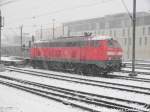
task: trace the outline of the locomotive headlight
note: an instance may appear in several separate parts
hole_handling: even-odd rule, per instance
[[[120,52],[118,52],[118,55],[122,55],[123,54],[120,50]]]
[[[111,51],[109,51],[108,50],[107,55],[115,55],[115,52]]]

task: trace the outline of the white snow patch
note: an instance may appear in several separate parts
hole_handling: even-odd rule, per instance
[[[98,87],[87,85],[74,83],[63,81],[41,77],[32,76],[19,73],[13,72],[7,72],[3,73],[3,75],[10,76],[26,80],[34,81],[37,82],[49,85],[61,87],[75,90],[87,92],[92,93],[108,96],[121,98],[124,99],[132,100],[142,102],[149,103],[150,101],[150,96],[146,95],[140,94],[129,92],[122,91],[111,89],[100,87]],[[49,72],[51,72],[50,70]]]
[[[70,107],[72,106],[67,106],[60,103],[37,96],[26,92],[11,88],[6,86],[0,85],[0,112],[83,112],[82,110],[75,108]]]

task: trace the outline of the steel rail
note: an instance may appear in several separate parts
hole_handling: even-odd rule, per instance
[[[98,100],[90,97],[90,98],[87,97],[87,93],[86,96],[79,94],[76,93],[78,92],[73,92],[71,93],[61,88],[61,91],[60,88],[53,87],[53,89],[51,86],[38,83],[29,81],[27,81],[19,79],[7,77],[2,77],[8,80],[16,81],[22,84],[26,84],[33,85],[39,87],[48,89],[62,93],[63,92],[65,94],[71,94],[71,96],[66,95],[58,94],[54,93],[41,90],[38,90],[34,88],[26,87],[27,88],[30,90],[34,90],[39,91],[43,93],[50,94],[56,96],[58,96],[62,98],[67,98],[68,100],[68,98],[72,100],[78,100],[89,104],[93,104],[99,106],[103,106],[109,108],[121,110],[125,110],[123,111],[127,110],[130,111],[128,110],[132,111],[130,110],[137,112],[135,111],[139,112],[138,111],[144,112],[148,112],[149,111],[142,110],[135,108],[127,106],[121,105],[122,104],[117,104],[110,102],[102,100]],[[23,86],[19,84],[19,86],[23,87],[25,86]],[[75,96],[75,98],[73,97],[72,96]],[[10,84],[13,85],[13,83]]]
[[[97,81],[89,79],[78,78],[76,77],[60,75],[46,73],[33,71],[29,70],[25,70],[18,68],[10,69],[10,68],[8,69],[16,72],[24,73],[24,74],[37,76],[49,78],[53,79],[66,81],[71,82],[83,84],[94,86],[107,88],[112,89],[114,89],[124,91],[137,93],[141,94],[150,95],[150,88],[135,86],[128,85],[122,84],[113,83],[101,81]],[[147,90],[149,91],[144,91],[134,90],[137,89]],[[114,87],[116,86],[123,86],[121,87]],[[125,88],[121,88],[123,87],[127,87]],[[93,82],[95,83],[92,83]],[[128,90],[127,88],[128,87]]]

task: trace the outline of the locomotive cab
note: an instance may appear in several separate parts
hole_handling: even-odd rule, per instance
[[[109,38],[106,42],[107,49],[106,47],[107,51],[106,49],[106,59],[108,60],[107,65],[108,68],[112,71],[119,71],[121,69],[122,57],[122,53],[123,55],[121,46],[116,40],[110,39]]]

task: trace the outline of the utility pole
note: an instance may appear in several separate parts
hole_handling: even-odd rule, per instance
[[[53,21],[53,40],[55,37],[55,19],[51,20]]]
[[[42,41],[43,35],[43,31],[42,26],[41,24],[41,29],[40,38]]]
[[[133,0],[133,15],[132,19],[133,23],[132,21],[133,25],[133,40],[132,53],[132,72],[128,75],[133,76],[137,76],[137,74],[135,72],[135,43],[136,29],[136,0]]]
[[[23,56],[23,50],[22,45],[23,33],[23,25],[21,25],[20,28],[20,40],[21,52],[21,56]]]
[[[2,28],[1,30],[2,26],[2,20],[1,9],[0,11],[0,65],[1,63],[1,49],[2,51],[1,44],[1,32]]]
[[[62,24],[62,29],[63,35],[64,37],[64,24]]]
[[[127,44],[127,58],[129,61],[130,55],[130,45],[131,41],[129,44],[130,34],[130,29],[128,27],[128,36],[127,41],[128,39]]]

